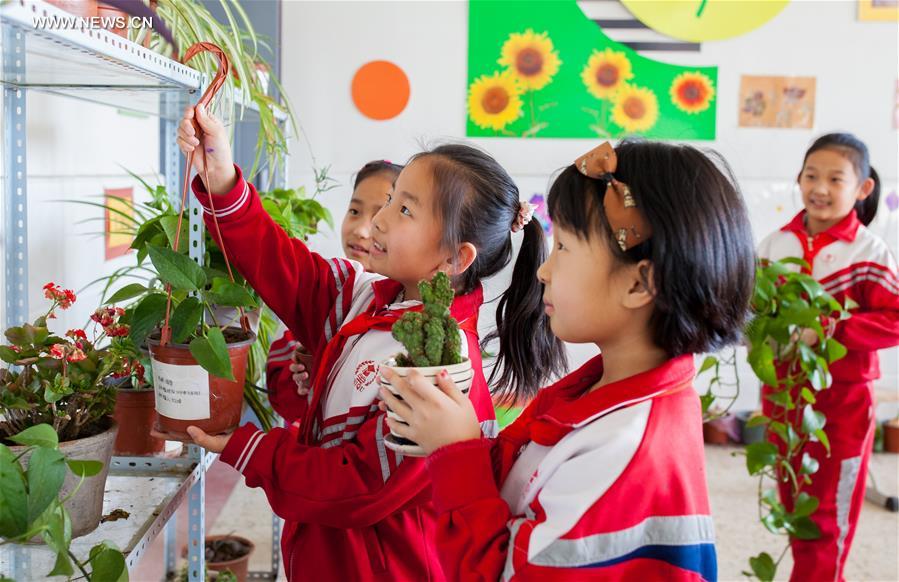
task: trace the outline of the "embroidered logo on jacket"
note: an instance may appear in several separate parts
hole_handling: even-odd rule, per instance
[[[354,383],[356,390],[362,392],[374,382],[377,377],[378,367],[374,360],[364,360],[357,367],[354,374]]]

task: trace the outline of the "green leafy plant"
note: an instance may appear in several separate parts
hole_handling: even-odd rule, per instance
[[[73,292],[49,282],[44,288],[45,295],[51,302],[50,310],[33,323],[9,328],[4,332],[9,344],[0,346],[0,357],[8,366],[0,370],[0,411],[4,420],[0,423],[0,436],[9,437],[33,426],[44,423],[51,426],[62,441],[90,436],[101,430],[104,419],[112,413],[115,405],[115,388],[107,381],[112,377],[137,373],[137,368],[122,350],[97,347],[99,343],[128,334],[128,328],[118,320],[123,311],[119,308],[109,308],[112,314],[98,334],[95,327],[93,341],[89,341],[83,329],[72,329],[62,338],[50,332],[46,321],[55,317],[55,309],[68,309],[77,299]]]
[[[789,539],[815,539],[821,534],[811,517],[818,507],[819,500],[804,490],[818,470],[818,462],[802,449],[810,442],[820,442],[829,454],[830,444],[824,429],[826,416],[814,408],[818,393],[832,385],[829,366],[847,354],[846,348],[833,338],[836,323],[850,316],[849,310],[856,306],[850,301],[842,306],[811,276],[798,271],[797,267],[809,269],[802,259],[788,258],[777,262],[762,261],[756,269],[756,280],[752,303],[753,315],[744,333],[749,350],[748,361],[754,373],[768,389],[764,397],[774,405],[772,415],[758,414],[749,419],[746,427],[765,426],[765,439],[747,446],[743,452],[749,474],[758,478],[758,497],[759,519],[770,532],[787,538],[778,559],[765,551],[749,559],[750,570],[742,573],[765,581],[774,580],[777,569],[789,547]],[[788,484],[790,502],[785,504],[772,484]],[[712,355],[703,362],[700,370],[719,370],[719,363]],[[814,346],[800,340],[804,330],[812,330],[818,338]]]
[[[257,33],[238,0],[218,0],[226,22],[219,22],[199,0],[156,0],[155,7],[157,14],[169,27],[180,52],[198,42],[211,42],[222,48],[232,65],[233,73],[226,80],[223,90],[225,96],[223,117],[232,120],[237,112],[242,118],[246,105],[255,104],[258,108],[259,128],[255,158],[248,176],[254,176],[265,153],[268,162],[268,176],[273,177],[277,168],[274,160],[281,160],[287,149],[287,128],[279,124],[274,112],[284,113],[291,124],[295,135],[299,135],[298,125],[290,103],[277,77],[270,73],[271,68],[260,53],[261,47],[273,52],[264,36]],[[149,48],[178,60],[179,55],[172,55],[172,47],[156,34],[147,29],[133,31],[131,39],[142,44],[146,35],[152,35]],[[201,54],[191,60],[189,65],[212,79],[219,67],[217,60],[210,55]],[[268,94],[267,84],[257,72],[261,68],[270,72],[265,76],[278,90],[281,99],[276,100]]]
[[[457,364],[461,362],[461,342],[458,323],[450,314],[449,309],[453,301],[454,293],[449,277],[440,271],[431,281],[421,281],[418,286],[422,298],[423,308],[422,312],[406,312],[392,327],[392,336],[402,343],[406,350],[405,354],[396,355],[397,365],[401,367],[425,367]]]
[[[86,559],[80,559],[70,550],[72,530],[70,515],[63,504],[77,491],[77,486],[65,499],[59,496],[68,469],[83,479],[98,474],[103,469],[100,461],[69,460],[59,451],[57,431],[48,424],[37,424],[7,439],[27,448],[17,454],[5,444],[0,443],[0,545],[26,543],[38,537],[57,554],[53,569],[46,576],[74,576],[76,567],[85,580],[101,582],[119,582],[129,580],[124,557],[112,541],[104,541],[92,547]]]

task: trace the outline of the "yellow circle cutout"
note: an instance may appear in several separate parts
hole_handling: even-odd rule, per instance
[[[761,26],[779,14],[790,0],[621,0],[622,4],[642,23],[658,32],[677,39],[693,42],[727,39],[744,34]]]

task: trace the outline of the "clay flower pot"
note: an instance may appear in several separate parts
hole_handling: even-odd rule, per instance
[[[113,415],[119,426],[119,430],[115,441],[114,450],[115,455],[132,456],[154,455],[163,452],[165,448],[165,441],[149,436],[156,421],[155,398],[155,391],[151,388],[139,390],[131,389],[118,389],[115,408]]]
[[[382,363],[380,369],[388,368],[395,372],[398,376],[405,377],[413,370],[417,371],[436,387],[437,381],[437,376],[441,371],[446,370],[461,392],[467,394],[470,389],[474,373],[469,359],[465,358],[461,363],[445,366],[417,367],[397,367],[395,360],[391,358]],[[388,448],[407,456],[419,457],[426,456],[425,451],[415,443],[391,432],[385,439],[385,443]],[[379,373],[379,379],[381,386],[398,396],[392,384]],[[395,413],[388,409],[387,415],[392,419],[402,421]]]
[[[157,425],[160,431],[188,441],[187,426],[196,426],[211,435],[229,432],[238,426],[241,417],[247,362],[250,347],[256,339],[255,334],[235,328],[227,328],[224,332],[234,377],[233,381],[211,375],[197,363],[186,344],[169,344],[164,347],[160,346],[158,332],[148,340],[156,399]]]
[[[884,452],[899,453],[899,417],[885,421],[883,424],[883,430]]]
[[[206,566],[208,570],[218,572],[231,571],[239,582],[246,582],[248,578],[250,558],[255,548],[254,543],[244,537],[235,535],[211,535],[206,537],[204,546]],[[187,557],[189,549],[185,545],[182,550],[182,556]]]
[[[103,467],[99,474],[84,479],[77,491],[64,505],[70,514],[73,538],[85,535],[96,529],[102,516],[104,491],[118,426],[112,418],[107,417],[104,431],[89,437],[59,443],[59,450],[67,459],[78,460],[94,460],[103,463]],[[82,478],[68,470],[59,493],[60,498],[64,498],[77,487]],[[9,447],[14,455],[18,455],[29,447],[17,445]],[[29,453],[22,457],[23,466],[27,466]]]
[[[58,8],[76,16],[86,18],[94,17],[98,15],[98,4],[97,0],[46,0],[48,4],[54,5]]]
[[[727,413],[725,415],[703,423],[703,435],[705,443],[720,445],[724,445],[740,441],[740,432],[737,419],[733,414]]]

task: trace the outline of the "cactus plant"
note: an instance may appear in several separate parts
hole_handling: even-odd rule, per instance
[[[449,309],[454,297],[454,293],[449,277],[441,271],[430,281],[421,281],[418,286],[423,304],[423,311],[406,312],[392,327],[392,336],[402,343],[406,350],[406,354],[399,354],[396,358],[397,367],[422,367],[450,365],[461,363],[461,341],[458,322],[450,315]]]

